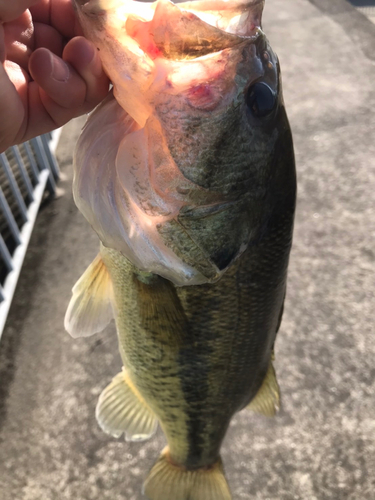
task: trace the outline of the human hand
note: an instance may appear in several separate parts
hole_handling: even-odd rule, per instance
[[[0,153],[11,146],[52,130],[63,125],[73,118],[90,111],[108,94],[109,82],[104,72],[96,49],[92,43],[83,38],[70,0],[0,0]]]

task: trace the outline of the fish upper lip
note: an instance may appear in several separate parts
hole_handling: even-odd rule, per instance
[[[204,2],[204,0],[177,0],[175,1],[171,0],[171,2],[178,6],[180,8],[184,8],[183,5],[187,3],[191,4]],[[259,0],[255,1],[249,0],[246,5],[244,2],[244,11],[246,10],[245,5],[254,7],[260,4],[264,4],[266,0]],[[91,0],[72,0],[72,3],[81,7],[86,6],[84,5],[91,3],[95,3]],[[154,3],[158,0],[149,1],[141,0],[134,0],[132,1],[137,1],[140,3],[144,3],[149,4]],[[233,6],[234,6],[236,2],[235,0],[231,2]],[[219,4],[225,2],[219,2]],[[222,9],[217,9],[220,10]]]
[[[249,11],[253,8],[265,4],[265,0],[231,0],[229,3],[228,0],[218,0],[218,5],[217,12],[230,10],[234,12],[239,7],[241,12]],[[83,10],[86,15],[97,15],[106,11],[106,9],[100,5],[100,0],[71,0],[75,8],[78,9]],[[202,4],[207,4],[207,0],[182,0],[176,1],[170,0],[170,2],[181,10],[194,13],[198,16],[197,12],[204,12],[209,10],[208,6],[202,8]],[[131,0],[131,3],[142,4],[149,6],[158,2],[158,0],[154,0],[150,1],[146,0]],[[194,8],[194,4],[197,4],[198,11]],[[261,20],[257,27],[261,28]],[[236,36],[241,36],[238,32]],[[199,8],[199,4],[201,4],[201,8]],[[232,6],[228,9],[228,5]],[[246,36],[241,35],[246,39]],[[262,14],[260,16],[261,19]]]

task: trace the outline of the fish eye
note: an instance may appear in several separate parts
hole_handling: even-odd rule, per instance
[[[272,90],[266,83],[262,82],[256,82],[247,90],[246,99],[246,103],[249,109],[253,115],[257,118],[263,118],[267,116],[274,110],[276,102],[276,95]]]

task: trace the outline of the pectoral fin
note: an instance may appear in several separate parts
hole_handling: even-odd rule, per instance
[[[99,424],[103,431],[115,437],[119,437],[124,433],[127,441],[141,441],[149,439],[155,432],[157,427],[157,420],[137,389],[136,389],[126,372],[120,372],[104,390],[100,396],[96,409],[96,417]]]
[[[247,408],[255,412],[269,417],[275,416],[280,407],[280,395],[279,386],[276,377],[275,371],[272,362],[270,362],[268,370],[263,382],[257,394],[249,404]]]
[[[113,293],[111,280],[108,271],[99,254],[87,269],[78,281],[72,290],[73,294],[68,307],[65,317],[64,325],[69,334],[74,338],[90,336],[101,331],[106,327],[113,317],[112,303],[113,299]]]

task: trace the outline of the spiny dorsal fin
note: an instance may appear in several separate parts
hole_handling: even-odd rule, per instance
[[[115,437],[120,437],[124,432],[126,441],[143,441],[150,438],[156,431],[157,427],[157,421],[154,415],[130,379],[127,373],[124,370],[117,375],[101,394],[96,409],[96,418],[101,428],[107,433]]]
[[[275,371],[272,362],[270,362],[268,370],[263,382],[255,397],[253,399],[249,404],[247,408],[253,411],[253,412],[261,414],[265,416],[272,417],[276,415],[280,407],[280,395],[279,386],[276,377]]]
[[[112,283],[107,269],[102,260],[100,254],[97,256],[77,282],[72,291],[73,295],[70,301],[65,317],[64,325],[69,334],[74,338],[90,336],[101,331],[106,327],[113,317],[112,303],[113,297]]]

